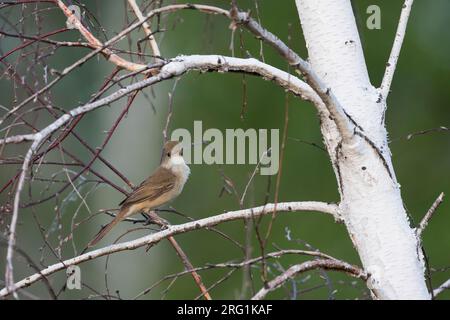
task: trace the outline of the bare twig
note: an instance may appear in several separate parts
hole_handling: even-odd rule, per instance
[[[21,169],[22,174],[20,175],[16,189],[16,195],[14,199],[13,208],[13,213],[9,229],[8,243],[6,259],[5,281],[5,285],[8,291],[13,292],[15,297],[16,296],[13,273],[13,259],[14,249],[16,241],[16,230],[18,218],[18,214],[20,202],[20,195],[25,183],[25,174],[28,169],[31,159],[33,155],[39,144],[39,141],[34,141],[32,145],[28,151],[26,155],[23,163]]]
[[[202,294],[206,300],[212,300],[212,299],[208,291],[203,283],[199,274],[195,271],[193,266],[191,262],[189,260],[187,256],[174,238],[175,237],[169,236],[168,239],[171,244],[174,248],[185,266],[185,269],[190,271],[197,285],[200,289],[202,293]]]
[[[239,203],[241,207],[244,205],[244,201],[248,190],[262,162],[265,158],[271,152],[271,148],[268,148],[261,156],[260,160],[259,161],[255,167],[245,187],[241,197],[240,198]]]
[[[319,260],[309,261],[299,264],[292,266],[280,275],[266,284],[267,285],[263,288],[253,296],[252,300],[259,300],[264,299],[269,292],[273,291],[281,286],[286,282],[298,274],[315,269],[322,269],[340,271],[348,274],[354,277],[362,279],[367,280],[368,276],[363,270],[358,267],[354,266],[342,261],[331,259],[321,259]]]
[[[197,272],[202,271],[218,268],[219,269],[232,269],[236,270],[240,268],[247,267],[262,261],[263,257],[259,256],[254,258],[246,259],[240,262],[226,262],[214,264],[207,264],[204,266],[198,267],[192,270],[185,270],[174,274],[170,274],[165,276],[154,283],[149,287],[137,295],[132,299],[137,299],[147,294],[156,287],[165,281],[183,276],[193,271]],[[308,256],[319,257],[327,259],[336,259],[326,254],[316,251],[312,251],[292,249],[286,249],[268,253],[265,255],[265,259],[278,259],[285,255],[303,255]]]
[[[449,128],[448,128],[444,126],[440,126],[440,127],[429,129],[423,130],[409,134],[407,135],[406,139],[409,140],[410,140],[416,136],[423,135],[433,132],[448,132],[450,131]]]
[[[146,21],[146,20],[138,6],[135,0],[128,0],[129,5],[130,5],[140,22],[142,22],[142,26],[148,38],[153,54],[155,57],[155,62],[159,60],[159,58],[161,55],[159,48],[159,47],[149,25]]]
[[[433,290],[433,293],[434,297],[435,297],[444,291],[450,289],[450,279],[449,279],[446,281],[437,288]]]
[[[168,111],[166,119],[166,122],[163,131],[162,131],[164,142],[167,142],[169,138],[168,135],[168,131],[173,112],[173,102],[174,98],[173,98],[179,79],[180,78],[177,78],[174,83],[172,89],[172,91],[168,93]]]
[[[232,274],[237,270],[235,269],[231,269],[231,270],[218,280],[209,287],[207,288],[207,292],[209,292],[216,287],[225,281],[229,278],[230,278]],[[198,295],[194,300],[198,300],[202,295]]]
[[[273,47],[297,72],[303,75],[305,80],[314,90],[322,100],[333,119],[337,127],[343,138],[344,142],[349,142],[353,135],[353,125],[346,115],[342,106],[334,94],[319,77],[308,62],[304,60],[298,55],[276,36],[259,25],[255,20],[250,17],[249,13],[231,10],[229,16],[236,24],[241,25],[246,28],[258,38]]]
[[[402,46],[406,31],[406,29],[411,10],[412,5],[414,0],[405,0],[404,4],[403,4],[401,13],[393,45],[383,78],[382,83],[379,89],[383,100],[385,102],[388,96],[398,60]]]
[[[424,231],[433,215],[442,202],[443,202],[444,194],[442,191],[440,194],[434,202],[421,221],[419,225],[416,230],[417,237],[420,239],[422,235],[423,231]]]
[[[66,16],[68,20],[74,27],[78,29],[85,39],[94,47],[98,49],[102,48],[101,52],[104,54],[108,61],[109,61],[121,68],[126,69],[130,71],[135,71],[144,69],[146,65],[138,64],[125,60],[114,53],[108,48],[104,48],[104,45],[86,28],[85,28],[81,22],[71,10],[60,0],[55,0],[57,4],[62,11]]]
[[[25,251],[21,249],[16,246],[14,246],[14,250],[18,252],[18,254],[22,256],[27,262],[29,266],[37,272],[39,273],[40,271],[38,266],[33,260]],[[43,279],[44,283],[47,288],[51,298],[55,300],[57,299],[57,298],[51,284],[45,276],[43,276]],[[7,245],[6,240],[5,242],[0,237],[0,246]]]
[[[274,199],[274,209],[272,214],[271,219],[267,228],[265,236],[261,243],[261,249],[263,257],[264,255],[265,246],[270,236],[276,216],[277,209],[277,205],[279,198],[279,193],[281,181],[281,177],[283,172],[283,163],[285,151],[286,141],[288,129],[289,117],[289,95],[286,93],[285,98],[284,123],[282,140],[281,147],[281,152],[279,158],[279,168],[276,179]],[[264,282],[267,282],[267,270],[264,258],[262,263],[262,274]]]

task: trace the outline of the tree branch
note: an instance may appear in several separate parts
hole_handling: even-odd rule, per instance
[[[201,278],[199,274],[194,270],[194,267],[187,256],[173,236],[168,237],[168,239],[171,244],[180,258],[185,267],[185,269],[190,271],[190,272],[193,277],[196,284],[199,288],[202,294],[206,300],[212,300],[212,299],[208,291],[203,283]]]
[[[170,5],[153,10],[137,22],[124,29],[118,34],[103,44],[91,34],[61,1],[57,0],[57,3],[66,15],[88,41],[92,45],[97,49],[67,68],[55,79],[46,86],[12,109],[0,120],[0,124],[10,115],[14,113],[24,105],[51,87],[65,75],[101,51],[107,56],[110,61],[123,68],[137,72],[149,72],[155,75],[155,70],[148,68],[144,65],[135,64],[132,66],[125,60],[112,53],[107,47],[112,45],[123,38],[129,33],[145,23],[149,19],[159,14],[172,12],[185,9],[194,10],[210,14],[217,14],[225,16],[246,27],[250,31],[273,47],[298,71],[304,75],[306,80],[317,93],[320,99],[314,98],[317,100],[323,100],[326,108],[333,118],[344,140],[348,142],[353,135],[353,126],[345,114],[344,110],[334,94],[322,81],[307,62],[302,59],[279,39],[274,35],[263,28],[246,13],[242,12],[230,12],[221,8],[213,6],[192,4],[178,4]],[[318,111],[322,116],[324,110]],[[316,106],[323,103],[317,101]]]
[[[104,47],[103,43],[99,40],[87,29],[83,25],[80,21],[64,3],[60,0],[56,0],[56,3],[65,15],[70,23],[77,29],[78,29],[81,34],[93,47],[98,49],[102,48],[102,52],[109,61],[121,68],[131,71],[136,71],[140,70],[145,69],[146,65],[141,64],[137,64],[126,60],[120,57],[114,53],[108,48],[103,48]]]
[[[64,125],[74,117],[91,111],[100,107],[111,103],[132,92],[171,78],[179,76],[191,70],[225,72],[241,72],[259,76],[266,80],[270,80],[306,100],[310,101],[315,105],[319,112],[324,110],[323,102],[310,86],[294,76],[276,68],[252,58],[245,59],[215,55],[193,55],[191,56],[180,56],[173,59],[163,65],[160,70],[160,74],[154,76],[140,81],[123,88],[106,97],[73,109],[39,132],[34,134],[21,135],[0,139],[0,144],[15,143],[34,140],[38,138],[42,140],[55,131]]]
[[[379,88],[383,101],[386,102],[388,96],[398,60],[402,46],[404,38],[409,17],[414,0],[405,0],[403,5],[392,49],[388,60],[380,89]]]
[[[0,139],[0,145],[5,144],[16,144],[24,142],[34,141],[35,139],[35,134],[25,134],[23,135],[17,135],[9,137],[3,138],[5,139]]]
[[[246,219],[271,214],[274,208],[274,204],[267,204],[262,206],[229,212],[182,224],[168,226],[168,228],[163,230],[135,240],[109,246],[82,254],[78,256],[50,266],[12,285],[6,287],[0,291],[0,297],[4,297],[19,289],[27,287],[47,276],[61,270],[65,269],[69,266],[78,264],[120,251],[131,250],[148,245],[154,245],[162,240],[175,235],[191,231],[215,226],[221,223],[242,219]],[[327,213],[334,217],[336,221],[340,219],[337,205],[328,203],[311,201],[309,202],[285,202],[277,204],[277,212],[312,211]]]
[[[450,289],[450,279],[449,279],[446,281],[437,288],[433,290],[433,293],[434,297],[435,297],[444,291]]]
[[[427,226],[430,220],[437,209],[443,201],[444,195],[443,191],[438,197],[434,202],[421,221],[417,229],[416,230],[416,234],[419,239],[420,239],[424,230]]]
[[[13,260],[14,250],[16,242],[16,230],[18,219],[18,214],[20,203],[20,198],[21,192],[24,186],[27,169],[28,169],[31,159],[39,144],[39,142],[35,140],[26,155],[21,168],[21,174],[20,174],[16,190],[15,195],[13,206],[13,214],[11,220],[9,229],[8,242],[7,252],[6,257],[5,280],[5,285],[8,290],[13,292],[16,298],[16,295],[14,283],[13,270]]]
[[[153,34],[148,23],[147,24],[146,20],[138,6],[135,0],[128,0],[128,2],[130,6],[133,10],[139,21],[142,22],[142,26],[146,35],[147,35],[153,54],[155,57],[155,61],[159,61],[158,57],[162,56],[161,55],[159,48],[159,47]]]
[[[247,29],[257,37],[271,46],[299,73],[303,75],[305,80],[321,98],[334,121],[345,142],[349,142],[353,135],[353,126],[345,113],[344,109],[332,91],[322,80],[312,68],[310,64],[304,60],[275,35],[265,29],[261,26],[245,12],[241,12],[231,9],[229,16],[235,23],[241,25]]]
[[[0,125],[10,116],[15,113],[21,108],[51,88],[65,76],[105,49],[114,44],[122,39],[128,34],[143,24],[143,21],[138,21],[123,30],[99,47],[96,45],[97,49],[94,50],[63,70],[58,76],[42,88],[40,89],[7,112],[0,120]],[[174,12],[179,10],[188,9],[193,9],[210,14],[218,14],[228,16],[228,11],[217,7],[202,5],[181,4],[177,5],[170,5],[152,10],[145,16],[145,20],[151,19],[153,17],[158,14]],[[157,70],[150,68],[144,67],[133,72],[140,73],[146,73],[155,74]]]
[[[369,276],[360,268],[339,260],[329,259],[321,259],[319,260],[309,261],[299,264],[292,266],[280,275],[275,278],[271,281],[267,283],[265,287],[261,289],[253,296],[252,300],[261,300],[265,298],[269,292],[273,291],[283,285],[287,281],[299,274],[305,272],[315,269],[319,269],[332,270],[344,272],[352,276],[360,279],[367,280]]]
[[[240,262],[233,262],[233,261],[214,264],[207,264],[204,266],[198,267],[191,270],[186,270],[176,273],[165,276],[157,281],[156,282],[133,298],[133,300],[137,299],[150,292],[154,288],[159,285],[163,282],[167,280],[176,278],[187,274],[191,271],[199,271],[210,270],[215,268],[226,269],[237,269],[250,266],[268,258],[278,259],[285,255],[303,255],[322,258],[329,259],[338,260],[333,257],[323,253],[319,251],[314,251],[291,249],[286,249],[268,253],[263,256],[265,257],[261,256],[244,260]]]

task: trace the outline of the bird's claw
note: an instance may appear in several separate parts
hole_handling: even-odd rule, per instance
[[[168,227],[169,223],[168,221],[158,216],[154,211],[149,211],[151,212],[146,212],[145,217],[146,215],[146,220],[144,223],[145,226],[152,224],[160,225],[161,229],[165,229]]]

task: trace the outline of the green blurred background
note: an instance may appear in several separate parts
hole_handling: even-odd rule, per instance
[[[407,139],[408,134],[427,129],[450,125],[450,36],[448,31],[450,0],[416,0],[413,9],[388,103],[387,123],[393,160],[406,208],[417,224],[440,192],[450,193],[450,143],[448,131],[436,132]],[[173,116],[169,129],[186,128],[192,132],[194,120],[201,120],[204,128],[284,128],[284,105],[288,98],[289,118],[288,134],[278,201],[313,200],[338,202],[336,181],[327,154],[309,143],[322,144],[317,115],[312,105],[288,95],[274,84],[246,75],[243,88],[243,75],[191,72],[178,81],[173,97]],[[169,102],[168,95],[174,84],[173,79],[141,93],[101,154],[136,184],[149,175],[158,164]],[[82,221],[100,209],[116,207],[124,196],[109,186],[82,181],[94,178],[89,173],[75,183],[86,198],[87,207],[70,187],[60,197],[29,209],[21,209],[17,243],[41,268],[58,261],[45,245],[36,223],[36,217],[49,234],[47,240],[54,248],[71,233],[71,223]],[[147,252],[142,248],[110,256],[105,274],[106,256],[81,265],[83,290],[65,290],[61,298],[76,299],[106,292],[105,278],[111,295],[131,299],[166,275],[183,271],[183,266],[170,244],[164,240]],[[317,248],[323,252],[355,264],[360,263],[344,227],[336,224],[326,215],[309,213],[288,213],[277,216],[267,250]],[[188,10],[163,17],[161,22],[167,31],[157,35],[163,56],[168,58],[183,54],[230,54],[231,32],[228,19]],[[174,208],[194,218],[200,218],[239,208],[235,195],[225,193],[219,198],[223,184],[222,173],[232,180],[238,192],[242,194],[254,165],[191,165],[191,176],[183,192],[173,204]],[[389,54],[403,1],[353,0],[353,4],[372,84],[379,86]],[[311,272],[300,276],[268,297],[275,298],[292,298],[291,293],[296,289],[298,299],[343,299],[368,298],[364,283],[336,273]],[[68,110],[87,101],[115,67],[101,58],[91,60],[73,72],[51,90],[52,105]],[[434,288],[450,277],[450,272],[441,269],[450,266],[450,202],[446,199],[424,233],[424,246],[432,269],[432,281]],[[258,0],[259,17],[263,26],[286,42],[303,57],[307,56],[294,1]],[[243,259],[243,252],[230,242],[209,231],[197,231],[175,237],[195,266]],[[102,41],[115,35],[127,21],[124,15],[126,1],[82,1],[104,29],[104,35],[94,23],[89,27]],[[84,117],[76,131],[94,147],[100,145],[125,104],[123,99]],[[191,277],[187,275],[172,282],[168,279],[141,299],[180,298],[194,299],[199,293]],[[65,260],[78,252],[110,217],[98,215],[76,229],[73,241],[64,242],[57,253]],[[25,33],[34,35],[65,27],[65,18],[57,8],[39,12],[40,28],[36,28],[34,16],[26,19]],[[210,292],[214,298],[236,299],[250,296],[251,290],[242,295],[243,272],[239,269]],[[49,67],[61,70],[89,52],[82,48],[61,48],[45,60]],[[235,56],[252,56],[260,59],[260,43],[247,32],[237,30],[234,37]],[[257,175],[246,199],[245,207],[264,204],[269,178]],[[12,81],[3,75],[0,80],[0,104],[10,108],[15,102]],[[381,8],[381,30],[368,30],[365,25],[367,5],[376,4]],[[298,256],[289,256],[278,260],[269,260],[269,276],[273,277],[291,265],[306,259]],[[56,187],[45,190],[46,184],[33,181],[31,191],[24,189],[22,201],[36,200],[50,194]],[[31,73],[25,64],[17,63],[17,70],[28,78],[40,80],[30,85],[41,88],[44,71],[43,65],[33,65]],[[242,243],[245,238],[244,223],[239,221],[222,225],[218,228]],[[73,138],[68,138],[63,146],[87,162],[92,156]],[[264,61],[287,71],[287,65],[271,48],[263,46]],[[215,269],[202,272],[204,283],[209,286],[229,273],[230,269]],[[35,272],[16,254],[15,279],[20,279]],[[42,166],[35,175],[45,177],[58,173],[58,178],[67,178],[59,166]],[[97,160],[93,167],[111,180],[125,188],[125,184]],[[123,223],[100,243],[105,246],[134,225]],[[2,186],[16,171],[18,166],[1,165],[0,172]],[[63,270],[49,278],[55,289],[62,288],[66,278]],[[0,19],[20,19],[20,10],[13,8],[0,11]],[[20,44],[17,39],[1,38],[1,51],[6,52]],[[44,298],[49,297],[42,282],[27,289],[34,295]],[[255,1],[238,1],[239,7],[256,17]],[[3,157],[24,154],[23,145],[3,149]],[[74,42],[81,37],[73,30],[52,38]],[[262,287],[259,265],[252,268],[255,289]],[[252,235],[252,256],[259,256],[260,252],[254,231]],[[141,29],[131,36],[132,50],[136,51],[136,41],[144,36]],[[186,219],[167,212],[164,217],[175,224]],[[230,1],[196,1],[228,8]],[[140,230],[121,239],[133,239],[149,232]],[[12,197],[4,193],[0,196],[2,205],[10,202]],[[40,128],[51,119],[42,115],[37,121]],[[5,249],[1,248],[0,270],[4,270]],[[274,197],[275,175],[271,180],[270,202]],[[56,151],[47,159],[61,159],[60,151]],[[241,111],[244,98],[248,103],[242,120]],[[117,46],[129,50],[126,38]],[[3,231],[10,216],[2,213],[7,218],[1,220]],[[445,292],[439,299],[450,299],[450,292]],[[14,65],[17,54],[6,59]],[[18,92],[19,102],[27,96],[22,92]],[[133,12],[128,12],[128,21],[134,20]],[[4,22],[3,30],[13,30]],[[61,225],[56,217],[61,215]]]

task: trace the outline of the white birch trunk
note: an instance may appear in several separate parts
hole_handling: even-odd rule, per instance
[[[341,143],[341,138],[332,120],[327,118],[322,123],[321,127],[325,143],[328,149],[339,184],[341,199],[340,210],[346,226],[366,271],[371,274],[370,286],[375,297],[381,299],[429,299],[430,295],[427,289],[424,277],[424,263],[415,233],[411,227],[401,198],[400,187],[395,178],[384,122],[385,102],[380,97],[380,92],[370,82],[350,0],[296,0],[297,7],[312,67],[336,96],[347,113],[361,129],[356,130],[362,135],[355,135],[350,143]]]

